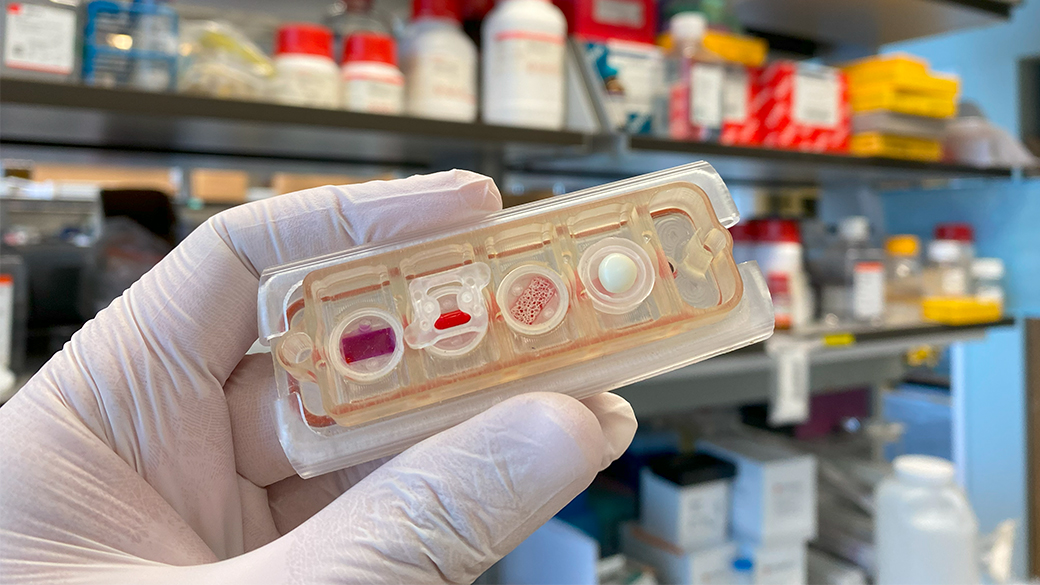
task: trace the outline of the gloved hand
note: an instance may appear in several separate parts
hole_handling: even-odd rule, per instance
[[[234,208],[211,219],[85,327],[0,411],[0,568],[4,581],[135,583],[224,583],[469,582],[558,511],[628,446],[636,426],[631,407],[617,395],[603,394],[581,402],[555,393],[515,397],[390,459],[304,481],[295,475],[277,440],[272,409],[276,389],[269,355],[242,356],[257,337],[256,312],[258,275],[265,267],[416,231],[469,220],[500,208],[501,197],[490,179],[472,173],[456,171],[395,181],[315,189]]]

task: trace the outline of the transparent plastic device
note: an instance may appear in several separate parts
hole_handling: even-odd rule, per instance
[[[396,453],[511,396],[534,391],[561,392],[579,399],[654,376],[768,338],[773,329],[772,305],[764,280],[755,263],[734,264],[728,228],[740,219],[725,184],[709,164],[699,162],[501,211],[471,224],[268,269],[260,280],[258,314],[261,341],[270,346],[277,374],[280,442],[298,474],[308,477]]]

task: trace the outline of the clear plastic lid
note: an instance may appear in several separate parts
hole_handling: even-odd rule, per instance
[[[279,388],[278,411],[282,444],[296,471],[305,478],[394,453],[482,411],[509,396],[534,391],[560,392],[579,398],[618,387],[764,339],[772,333],[772,307],[763,278],[754,264],[736,265],[732,258],[732,240],[725,228],[739,218],[723,182],[707,163],[697,163],[498,212],[479,223],[269,269],[261,277],[258,318],[262,342],[271,345]]]

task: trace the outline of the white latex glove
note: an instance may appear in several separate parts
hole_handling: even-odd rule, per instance
[[[501,198],[490,178],[455,171],[395,181],[314,189],[235,208],[211,219],[82,330],[0,412],[0,575],[3,581],[134,583],[224,583],[469,582],[558,511],[628,446],[636,426],[631,407],[617,395],[603,394],[581,402],[561,395],[535,393],[513,398],[382,463],[378,462],[304,481],[294,474],[277,440],[272,409],[276,389],[269,355],[242,356],[257,337],[256,312],[258,275],[265,267],[432,227],[469,220],[500,208]]]

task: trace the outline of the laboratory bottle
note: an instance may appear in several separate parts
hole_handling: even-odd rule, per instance
[[[672,17],[668,24],[672,45],[666,57],[664,96],[659,98],[655,125],[660,127],[666,124],[668,137],[681,140],[717,141],[722,123],[724,67],[720,60],[704,48],[702,43],[707,27],[707,19],[699,12],[680,12]]]
[[[973,291],[971,279],[971,267],[974,256],[974,234],[971,225],[963,223],[944,223],[936,226],[933,239],[928,248],[929,269],[926,278],[926,292],[928,296],[970,296]]]
[[[749,228],[754,236],[754,256],[766,278],[768,287],[773,301],[776,328],[785,329],[806,325],[811,320],[812,312],[808,281],[803,262],[803,249],[798,221],[791,219],[771,218],[751,220]]]
[[[885,252],[870,243],[870,221],[864,216],[851,216],[843,219],[839,225],[839,241],[828,249],[825,254],[823,271],[821,277],[822,301],[823,313],[834,316],[841,320],[875,321],[883,317],[885,305]]]
[[[402,37],[401,62],[406,81],[406,112],[413,116],[473,123],[477,116],[477,52],[475,44],[462,30],[459,18],[459,0],[413,0],[413,19]]]
[[[875,492],[875,546],[877,558],[877,585],[927,585],[974,584],[979,582],[977,541],[978,537],[977,521],[964,493],[954,482],[954,466],[948,461],[934,457],[919,455],[903,455],[893,461],[894,475],[882,481]]]
[[[886,309],[887,317],[894,322],[914,322],[921,320],[922,280],[922,270],[920,258],[920,241],[915,235],[896,235],[888,238],[886,242]]]
[[[390,115],[399,115],[403,111],[404,101],[404,76],[396,65],[396,46],[392,37],[382,33],[361,31],[352,34],[346,39],[342,67],[342,108],[352,111]]]
[[[977,258],[972,261],[972,274],[974,281],[975,296],[979,301],[994,302],[1003,307],[1004,301],[1004,293],[1003,280],[1005,273],[1004,262],[998,258]]]
[[[131,83],[133,87],[148,91],[165,91],[174,89],[176,70],[175,64],[178,53],[178,14],[169,7],[167,2],[159,0],[134,0],[136,20],[132,27],[132,48],[135,55]]]
[[[340,104],[340,72],[333,58],[333,32],[322,26],[305,23],[284,24],[277,31],[274,63],[275,74],[271,84],[271,96],[274,101],[289,105],[329,108],[338,108]]]
[[[482,110],[485,123],[557,130],[565,126],[565,43],[567,24],[562,12],[547,0],[506,0],[497,4],[485,19],[482,30],[483,74]]]

